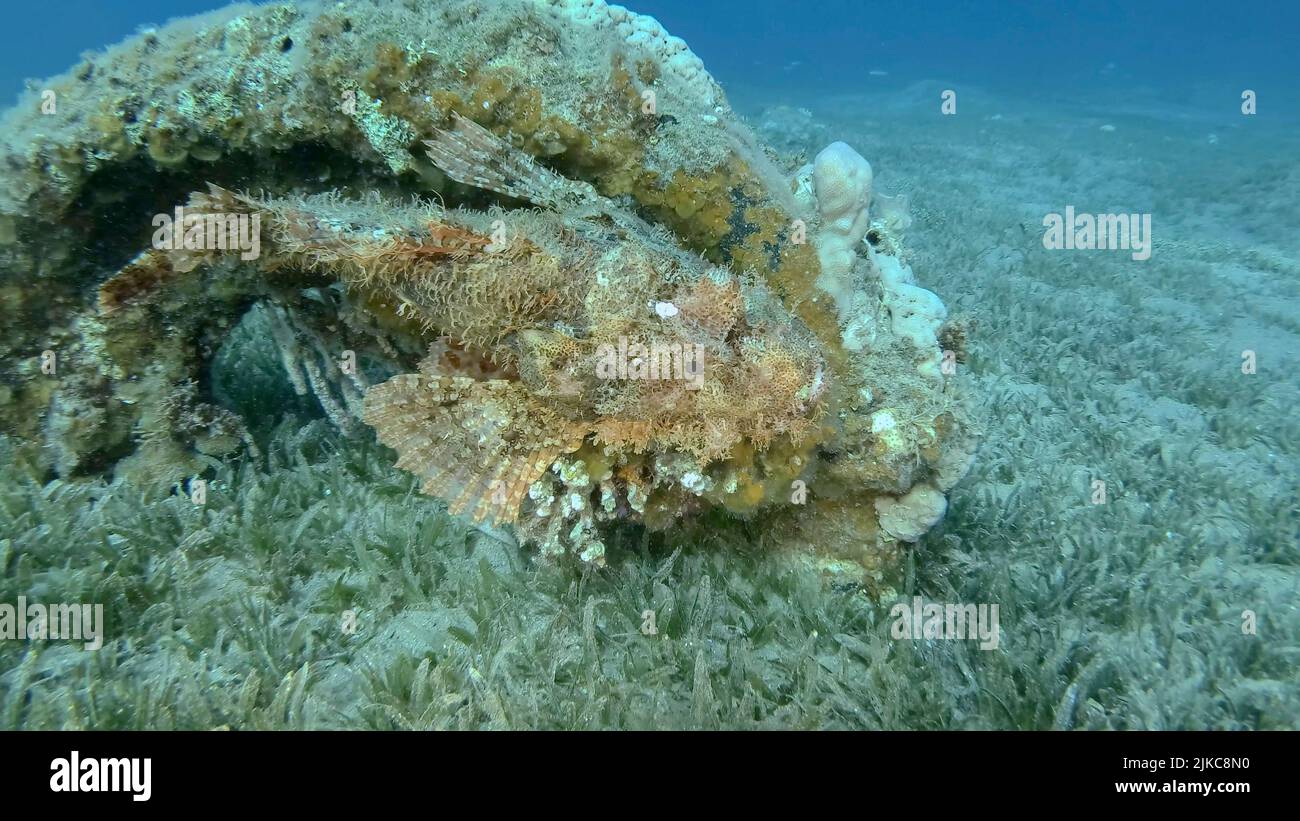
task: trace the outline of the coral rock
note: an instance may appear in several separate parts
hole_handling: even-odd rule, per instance
[[[878,578],[934,517],[934,484],[948,490],[968,467],[975,440],[962,397],[962,376],[943,371],[939,337],[946,310],[901,261],[906,216],[899,202],[874,193],[870,164],[844,143],[833,143],[791,181],[730,107],[697,56],[653,19],[595,0],[420,1],[236,6],[138,35],[44,85],[58,96],[58,114],[42,114],[34,91],[8,114],[0,156],[0,288],[7,294],[0,355],[23,366],[5,380],[0,425],[63,476],[177,461],[176,472],[248,442],[240,424],[215,408],[203,373],[231,327],[255,310],[269,326],[295,394],[313,397],[341,430],[366,421],[429,492],[482,522],[507,522],[545,553],[602,561],[607,523],[688,527],[710,508],[757,520],[775,542]],[[159,242],[153,229],[178,207],[207,225],[241,227],[257,247],[213,245],[221,231],[184,231],[185,242]],[[64,369],[53,378],[32,363],[55,351]],[[356,360],[394,377],[372,387]],[[914,488],[925,515],[900,516]],[[870,226],[889,239],[874,250],[863,241]]]

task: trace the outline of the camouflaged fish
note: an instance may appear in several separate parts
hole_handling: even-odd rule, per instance
[[[826,369],[813,336],[757,278],[721,268],[679,248],[669,236],[580,183],[545,169],[484,128],[460,117],[428,143],[430,158],[452,179],[537,206],[483,211],[449,210],[427,203],[396,205],[374,197],[352,202],[332,194],[266,200],[218,189],[192,197],[189,208],[205,214],[260,215],[262,243],[255,265],[271,283],[309,274],[336,282],[380,337],[398,327],[412,329],[429,347],[418,367],[365,390],[360,416],[398,456],[397,465],[421,478],[423,492],[447,501],[451,511],[490,525],[509,524],[548,554],[573,553],[588,561],[602,562],[604,547],[597,524],[615,519],[662,527],[712,505],[746,513],[779,496],[807,469],[826,414]],[[130,283],[215,260],[207,251],[148,252],[101,290],[101,304],[109,311]]]

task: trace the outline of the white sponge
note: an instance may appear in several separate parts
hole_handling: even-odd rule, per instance
[[[916,542],[942,518],[946,511],[947,501],[943,493],[927,483],[922,483],[915,486],[900,498],[878,497],[874,502],[881,528],[889,535],[901,541]]]
[[[872,191],[872,171],[869,163],[847,144],[837,141],[823,149],[814,160],[812,171],[812,183],[822,224],[817,240],[817,248],[821,270],[817,285],[834,298],[841,323],[847,325],[854,311],[855,296],[858,290],[854,270],[857,259],[857,247],[864,237],[869,226],[868,210]]]
[[[827,227],[844,236],[854,245],[864,238],[868,225],[866,212],[871,200],[873,174],[869,162],[844,142],[835,141],[821,151],[814,160],[813,177],[819,211]]]
[[[947,310],[937,295],[916,285],[912,270],[892,255],[872,253],[871,257],[880,279],[884,302],[889,312],[894,335],[911,343],[923,355],[917,370],[928,377],[938,380],[942,379],[942,357],[937,338],[941,327],[947,316]]]

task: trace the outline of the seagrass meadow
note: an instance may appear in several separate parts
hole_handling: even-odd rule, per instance
[[[357,2],[240,7],[144,33],[33,89],[7,116],[0,174],[0,419],[0,600],[102,603],[104,643],[0,640],[0,729],[1300,729],[1300,713],[1300,218],[1300,138],[1290,121],[1225,122],[1157,99],[1025,99],[964,87],[957,116],[940,111],[944,82],[901,83],[868,92],[717,85],[689,48],[649,19],[595,2]],[[703,386],[592,382],[579,357],[637,335],[705,351]],[[1117,250],[1049,250],[1042,219],[1069,206],[1152,215],[1150,259]],[[180,206],[262,220],[259,257],[150,242],[152,217]],[[998,642],[898,634],[896,603],[997,605]],[[56,89],[64,120],[40,113],[44,87]],[[60,375],[40,371],[43,351],[60,351]],[[355,354],[351,375],[335,365],[343,348]]]

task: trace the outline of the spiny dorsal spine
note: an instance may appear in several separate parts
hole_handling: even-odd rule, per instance
[[[530,157],[479,125],[454,113],[454,128],[450,131],[438,131],[434,139],[425,142],[430,159],[449,176],[456,181],[558,210],[585,204],[594,204],[599,198],[589,185],[573,182],[539,165]]]

